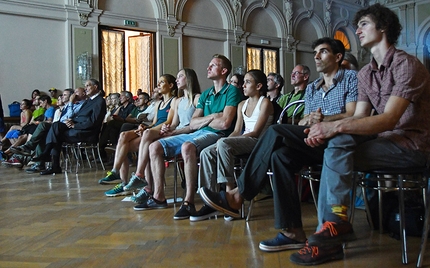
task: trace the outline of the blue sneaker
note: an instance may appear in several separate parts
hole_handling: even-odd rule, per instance
[[[131,195],[132,193],[132,191],[125,191],[122,184],[120,183],[121,184],[117,184],[114,188],[110,190],[105,192],[105,195],[109,197],[122,196],[127,195]]]
[[[98,181],[99,184],[117,184],[119,180],[120,182],[121,180],[120,176],[116,173],[111,171],[108,171],[107,174],[107,176],[103,178]]]
[[[132,177],[131,177],[129,182],[125,187],[124,185],[124,190],[131,191],[143,188],[143,187],[147,186],[147,184],[146,180],[139,177],[134,174],[136,173],[132,173]]]
[[[131,199],[134,202],[140,204],[146,204],[147,202],[151,197],[151,196],[143,187],[139,192],[138,194],[132,196]]]
[[[287,237],[280,232],[279,232],[277,236],[275,238],[267,240],[261,241],[259,245],[260,250],[265,251],[271,252],[292,249],[298,249],[303,248],[306,244],[307,243],[303,242],[296,241]]]

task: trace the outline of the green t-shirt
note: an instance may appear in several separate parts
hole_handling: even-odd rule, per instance
[[[222,112],[226,106],[230,106],[237,107],[242,100],[242,95],[240,90],[234,86],[227,83],[225,83],[221,90],[216,94],[214,87],[212,87],[203,92],[200,97],[196,109],[203,109],[203,117],[214,113],[218,113]],[[223,132],[226,137],[233,132],[235,125],[235,119],[229,128],[225,130],[217,130],[207,126],[201,129],[203,129],[214,132]]]
[[[43,121],[44,117],[45,108],[41,107],[39,107],[39,108],[33,111],[32,116],[34,120],[39,121]]]
[[[295,94],[294,95],[294,91],[291,92],[282,96],[278,101],[278,104],[282,107],[280,108],[284,108],[290,103],[299,100],[303,100],[305,97],[305,90],[302,90]],[[296,105],[292,105],[294,106],[289,107],[287,111],[286,116],[289,118],[291,118],[296,107]],[[302,105],[298,110],[296,113],[296,117],[302,118],[303,116],[304,109],[304,105]]]

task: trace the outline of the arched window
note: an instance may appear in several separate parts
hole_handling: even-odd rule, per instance
[[[338,30],[335,33],[334,39],[340,40],[343,44],[344,44],[345,48],[346,51],[350,51],[351,49],[350,43],[347,37],[342,31]]]

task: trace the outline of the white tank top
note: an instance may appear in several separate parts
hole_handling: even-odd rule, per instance
[[[260,114],[261,110],[260,111],[261,104],[263,100],[266,97],[262,96],[261,95],[257,103],[257,104],[252,113],[249,117],[245,114],[247,106],[248,106],[249,99],[246,100],[242,108],[242,113],[245,126],[245,129],[243,134],[246,134],[253,131],[254,129]],[[261,136],[273,122],[273,115],[270,115],[267,120],[263,130],[260,135]]]
[[[194,114],[195,108],[194,104],[190,105],[189,107],[188,102],[188,101],[185,97],[181,97],[180,101],[177,108],[178,110],[179,122],[179,126],[178,124],[177,129],[183,128],[189,125],[191,119],[193,114]]]

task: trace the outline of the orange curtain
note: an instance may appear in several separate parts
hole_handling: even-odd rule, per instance
[[[102,50],[102,68],[103,88],[106,94],[107,95],[116,92],[120,92],[124,90],[124,33],[120,31],[106,30],[102,30],[102,36],[101,40]]]

